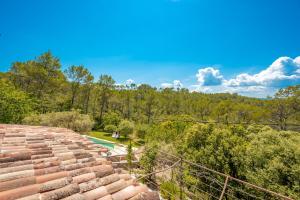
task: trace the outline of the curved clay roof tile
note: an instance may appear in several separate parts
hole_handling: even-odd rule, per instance
[[[136,200],[158,200],[159,196],[156,192],[152,192],[144,185],[135,183],[136,181],[128,174],[124,174],[124,170],[112,167],[112,162],[101,156],[101,152],[108,150],[69,130],[62,128],[7,125],[0,125],[0,200],[53,200],[57,199],[72,200],[125,200],[129,199]]]

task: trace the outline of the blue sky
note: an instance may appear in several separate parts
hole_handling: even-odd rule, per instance
[[[48,50],[60,58],[64,68],[73,65],[83,64],[97,77],[101,74],[110,74],[119,83],[125,83],[129,78],[138,83],[146,83],[159,87],[183,86],[191,90],[207,92],[236,92],[243,95],[263,97],[272,94],[280,87],[300,83],[300,11],[300,0],[243,0],[124,0],[42,0],[1,0],[0,5],[0,71],[7,71],[12,62],[29,60]]]

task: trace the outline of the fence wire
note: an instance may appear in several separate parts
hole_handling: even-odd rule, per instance
[[[222,200],[220,199],[232,200],[293,200],[292,199],[283,195],[255,185],[235,178],[193,162],[186,160],[162,150],[157,150],[156,160],[153,169],[152,173],[145,173],[146,169],[142,166],[138,164],[131,170],[128,165],[122,165],[123,169],[132,173],[136,178],[138,180],[143,182],[153,189],[159,191],[164,199],[175,200],[191,199],[192,200],[200,199],[207,200]]]

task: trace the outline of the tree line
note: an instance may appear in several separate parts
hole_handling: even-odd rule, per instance
[[[33,113],[39,114],[43,114],[51,112],[58,112],[69,111],[73,109],[80,110],[81,113],[90,115],[96,121],[94,129],[104,129],[106,124],[104,124],[103,117],[108,114],[117,114],[120,118],[135,122],[137,124],[151,124],[168,117],[185,114],[190,116],[193,120],[204,121],[213,121],[227,124],[232,123],[269,123],[276,124],[279,129],[286,130],[289,123],[294,124],[299,124],[300,117],[299,110],[300,105],[299,101],[299,85],[286,88],[279,90],[273,98],[261,99],[246,97],[235,94],[222,93],[220,94],[208,94],[196,92],[191,92],[184,88],[156,88],[146,84],[117,85],[114,79],[109,75],[102,75],[98,78],[94,77],[88,69],[81,65],[77,66],[70,66],[66,70],[62,70],[59,58],[53,56],[51,52],[46,52],[32,60],[21,62],[14,62],[9,71],[0,74],[1,100],[1,116],[0,121],[6,123],[20,123],[24,117]]]

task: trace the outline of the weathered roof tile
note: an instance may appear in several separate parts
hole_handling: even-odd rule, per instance
[[[11,200],[15,199],[22,200],[53,200],[57,199],[74,200],[126,200],[131,198],[133,200],[154,200],[159,199],[157,192],[150,192],[146,185],[136,184],[133,178],[122,169],[114,169],[111,161],[106,160],[106,158],[101,156],[101,152],[105,152],[108,150],[69,130],[62,128],[7,125],[0,125],[0,200]]]
[[[61,188],[71,183],[72,181],[72,179],[68,177],[64,177],[66,178],[57,179],[43,183],[41,185],[40,192],[44,192],[49,191],[56,189]]]
[[[82,194],[85,196],[86,200],[95,200],[102,197],[106,196],[108,193],[105,187],[103,186],[97,188],[84,193]]]
[[[43,200],[55,200],[64,198],[70,196],[79,192],[80,190],[78,184],[71,184],[64,187],[54,190],[47,192],[41,194],[40,199]]]
[[[30,176],[32,177],[21,178],[8,181],[2,182],[0,182],[0,192],[13,189],[18,188],[24,186],[31,185],[36,183],[36,178],[34,176]]]
[[[32,184],[34,185],[29,185],[17,188],[14,189],[1,192],[0,197],[1,197],[0,199],[7,200],[12,200],[28,196],[33,195],[39,193],[40,187],[40,185],[38,184]]]

